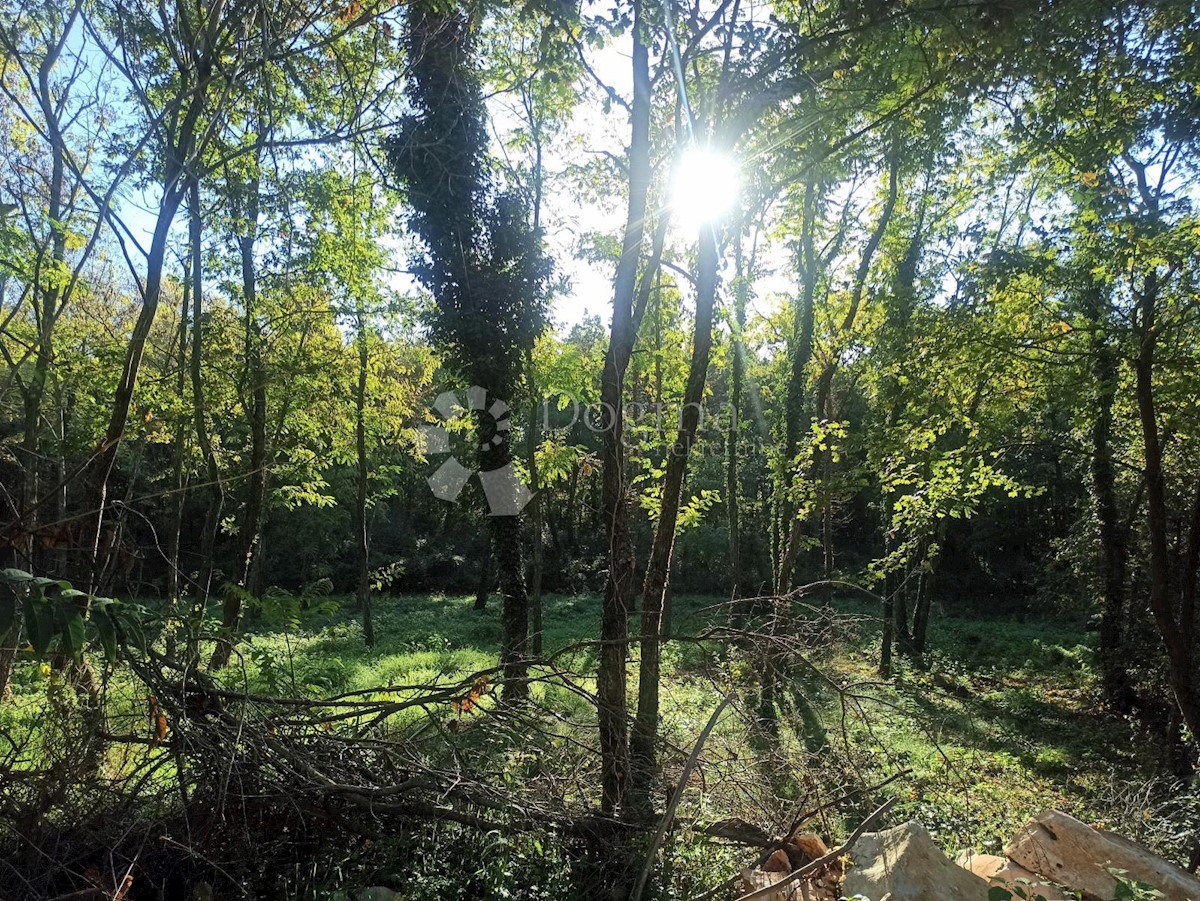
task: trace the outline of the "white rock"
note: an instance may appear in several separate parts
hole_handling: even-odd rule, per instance
[[[956,859],[956,864],[995,886],[1003,887],[1011,892],[1019,886],[1027,892],[1031,891],[1046,901],[1070,901],[1061,887],[1045,882],[1042,878],[1006,857],[990,854],[978,854],[971,851],[963,851]],[[1014,891],[1014,897],[1018,897]]]
[[[1019,830],[1006,849],[1007,856],[1027,869],[1069,889],[1083,893],[1086,897],[1105,901],[1114,898],[1117,882],[1107,869],[1114,868],[1128,872],[1127,878],[1153,886],[1173,901],[1200,901],[1200,880],[1141,846],[1121,836],[1093,828],[1062,812],[1051,810],[1041,813]]]
[[[748,893],[770,887],[787,878],[788,874],[781,872],[771,872],[754,869],[747,869],[742,871],[743,893]],[[764,901],[798,901],[800,894],[793,885],[781,888],[762,898]]]
[[[866,834],[859,838],[849,853],[853,863],[846,876],[842,891],[845,896],[861,895],[871,899],[880,899],[890,895],[890,901],[988,901],[989,883],[958,866],[944,855],[919,823],[910,822],[886,831]]]

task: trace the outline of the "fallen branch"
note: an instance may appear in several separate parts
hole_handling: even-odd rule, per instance
[[[704,745],[717,723],[722,712],[732,699],[732,695],[727,695],[714,710],[704,728],[696,740],[646,855],[645,862],[632,892],[631,901],[640,901],[646,883],[653,866],[655,857],[669,829],[691,774],[697,763]]]

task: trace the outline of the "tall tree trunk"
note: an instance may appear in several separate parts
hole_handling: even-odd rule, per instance
[[[1088,316],[1091,321],[1091,359],[1096,416],[1091,429],[1091,456],[1092,500],[1098,528],[1101,558],[1101,620],[1099,638],[1099,656],[1104,694],[1109,704],[1120,710],[1126,710],[1131,700],[1129,672],[1123,646],[1125,586],[1128,556],[1127,535],[1119,520],[1115,487],[1116,475],[1111,445],[1113,410],[1119,375],[1117,354],[1108,335],[1107,302],[1101,285],[1092,284],[1086,299]]]
[[[544,402],[540,397],[531,348],[527,356],[527,369],[532,402],[529,425],[527,466],[533,494],[530,504],[530,522],[532,538],[532,552],[529,589],[530,625],[530,650],[535,657],[543,654],[544,623],[542,587],[544,563],[544,544],[543,537],[545,513],[537,461],[537,450],[540,444],[539,413]],[[533,229],[540,233],[544,180],[542,133],[532,92],[524,92],[535,151],[533,174],[534,197],[533,204]]]
[[[902,652],[911,656],[912,648],[912,638],[909,625],[909,598],[915,566],[911,560],[904,573],[895,595],[894,607],[895,625],[895,635],[900,643],[900,648]]]
[[[94,512],[89,535],[89,594],[95,591],[100,543],[107,497],[107,487],[116,459],[117,452],[125,431],[137,379],[149,334],[155,318],[160,297],[165,260],[171,226],[183,200],[184,192],[176,177],[169,177],[166,182],[147,259],[147,272],[142,294],[142,305],[128,344],[122,370],[115,389],[109,421],[105,433],[91,464],[91,479]]]
[[[718,266],[717,238],[714,227],[707,226],[700,229],[697,263],[697,286],[692,355],[676,439],[668,454],[662,492],[660,514],[653,540],[644,583],[640,643],[640,659],[637,715],[631,740],[632,788],[637,804],[649,806],[649,793],[656,765],[655,747],[659,717],[659,694],[663,609],[690,451],[695,442],[700,420],[709,363]]]
[[[917,594],[913,618],[913,624],[910,645],[911,652],[914,657],[918,657],[924,653],[927,642],[929,616],[936,578],[936,571],[931,563],[931,568],[922,572],[918,580]]]
[[[629,200],[621,254],[614,280],[614,303],[611,333],[601,380],[601,408],[608,419],[603,435],[601,512],[608,545],[608,569],[601,616],[601,647],[597,681],[598,719],[602,774],[602,809],[611,813],[625,803],[629,780],[628,713],[626,693],[627,617],[634,591],[634,553],[630,529],[623,438],[623,384],[636,335],[633,319],[633,304],[641,253],[651,175],[649,137],[651,94],[647,47],[643,42],[640,0],[633,1],[632,57],[633,95],[629,157]]]
[[[529,619],[527,586],[524,579],[519,516],[494,515],[489,518],[489,524],[502,597],[502,637],[501,662],[504,680],[501,697],[507,702],[521,701],[528,696],[527,674]]]
[[[247,322],[246,349],[250,392],[251,470],[249,474],[246,516],[243,524],[244,540],[239,578],[243,586],[253,594],[256,590],[257,574],[261,572],[262,544],[266,515],[266,502],[271,472],[267,435],[268,375],[263,356],[265,342],[257,308],[257,293],[254,244],[256,237],[241,238],[242,265]],[[236,629],[241,617],[240,608],[230,616],[227,625]],[[257,202],[252,214],[257,219]],[[253,189],[257,197],[257,182]]]
[[[180,548],[185,499],[184,455],[186,443],[184,423],[178,422],[172,448],[173,487],[175,492],[173,513],[168,536],[168,551],[167,595],[168,619],[178,610],[181,591],[180,568]],[[177,334],[177,348],[176,395],[181,407],[185,403],[187,380],[187,350],[190,297],[190,280],[185,278],[181,294],[180,319]]]
[[[774,556],[772,561],[775,600],[772,606],[769,627],[771,637],[788,626],[792,611],[787,596],[791,592],[793,574],[803,541],[804,521],[799,517],[791,494],[799,475],[795,462],[802,438],[810,423],[806,412],[808,367],[813,355],[815,323],[815,295],[817,284],[817,257],[814,238],[817,210],[817,184],[812,177],[805,185],[798,264],[800,275],[800,293],[793,311],[792,335],[789,344],[790,365],[785,398],[785,427],[783,456],[776,465],[773,529]],[[772,640],[764,653],[759,715],[764,726],[773,732],[777,729],[777,700],[778,684],[783,677],[785,664]]]
[[[66,233],[63,221],[66,143],[61,128],[62,105],[54,98],[51,76],[79,8],[78,4],[73,7],[60,39],[47,54],[38,68],[37,99],[47,128],[50,157],[46,218],[49,228],[47,261],[39,257],[35,266],[32,302],[37,333],[32,377],[23,389],[24,425],[20,456],[22,461],[21,526],[25,534],[21,546],[29,569],[35,572],[39,565],[35,559],[37,541],[41,455],[41,419],[49,369],[53,356],[53,338],[55,326],[65,300],[63,296],[62,277],[66,259]]]
[[[501,493],[488,486],[490,473],[514,472],[512,448],[508,440],[495,441],[500,433],[492,416],[478,411],[476,435],[481,449],[479,458],[481,479],[488,510],[488,528],[502,603],[501,614],[501,664],[503,677],[502,698],[507,702],[520,702],[528,696],[529,604],[521,541],[520,512],[527,503],[527,486],[498,483]]]
[[[864,248],[854,278],[847,310],[835,334],[832,350],[817,380],[813,408],[815,416],[828,420],[833,420],[832,395],[833,382],[839,363],[840,342],[853,330],[864,295],[873,260],[890,224],[897,203],[901,161],[900,144],[894,139],[888,155],[887,191],[880,214]],[[831,449],[819,450],[815,452],[814,469],[822,473],[823,485],[821,511],[824,576],[831,579],[835,566],[833,538],[834,520],[833,497],[829,487],[834,468]]]
[[[190,272],[192,300],[192,343],[190,365],[194,426],[206,469],[209,500],[205,516],[200,549],[201,558],[190,626],[192,632],[189,638],[189,657],[194,659],[197,652],[198,631],[208,603],[214,567],[215,544],[224,502],[224,489],[212,442],[207,429],[203,382],[203,285],[202,222],[198,179],[192,178],[189,187],[189,232],[191,257]]]
[[[492,587],[492,555],[490,534],[485,531],[481,537],[481,548],[474,606],[475,611],[486,611],[488,597]]]
[[[375,641],[372,604],[370,594],[368,497],[369,477],[365,421],[368,367],[368,335],[366,329],[365,314],[360,300],[356,312],[356,342],[358,354],[358,373],[355,396],[356,470],[356,492],[355,523],[358,557],[357,589],[356,596],[359,609],[362,615],[364,640],[367,647],[374,647]]]
[[[267,444],[267,377],[262,357],[262,335],[257,319],[257,273],[255,253],[259,210],[259,179],[257,174],[246,184],[245,234],[238,237],[242,282],[244,327],[245,387],[242,392],[250,427],[251,439],[250,469],[247,482],[246,512],[241,527],[243,540],[236,579],[245,592],[254,592],[253,574],[257,568],[268,477]],[[240,626],[243,610],[243,598],[241,592],[229,592],[223,601],[222,632],[217,641],[210,664],[214,672],[228,663],[232,650],[232,643]]]
[[[1135,365],[1137,402],[1143,437],[1147,494],[1147,526],[1149,545],[1149,606],[1167,651],[1167,675],[1180,712],[1193,736],[1200,736],[1200,697],[1195,670],[1195,632],[1183,632],[1183,623],[1177,619],[1170,600],[1170,584],[1168,538],[1169,522],[1161,440],[1159,434],[1153,382],[1157,336],[1156,310],[1159,290],[1157,272],[1151,271],[1137,297],[1139,313],[1138,334],[1140,345]]]
[[[885,317],[885,335],[881,344],[889,362],[896,363],[907,349],[915,303],[916,278],[923,238],[923,210],[903,256],[899,262],[893,280],[892,295],[888,301]],[[904,583],[893,566],[884,577],[881,644],[879,672],[884,677],[891,676],[894,644],[898,631],[908,646],[907,605],[898,596],[904,589]],[[901,421],[904,405],[903,389],[896,375],[888,375],[883,380],[880,391],[885,411],[885,421],[888,432],[895,429]],[[892,526],[896,499],[893,493],[885,495],[883,523],[885,555],[890,555],[896,548],[897,537]],[[904,617],[904,628],[897,630],[898,606]]]
[[[564,515],[565,521],[565,546],[572,551],[576,550],[578,546],[577,532],[578,528],[578,507],[579,483],[582,467],[577,461],[573,461],[570,475],[568,480],[566,506]]]
[[[816,225],[818,187],[811,178],[805,188],[799,252],[800,292],[793,314],[793,333],[789,344],[790,364],[785,401],[784,455],[779,464],[777,511],[779,522],[779,555],[775,561],[775,593],[781,597],[790,590],[793,573],[802,542],[803,524],[796,515],[796,507],[789,495],[798,475],[794,462],[809,424],[806,417],[807,383],[807,369],[812,358],[815,326],[815,294],[817,286],[817,257],[814,234]]]
[[[534,493],[530,503],[530,528],[532,539],[532,549],[529,587],[530,625],[531,629],[530,644],[532,654],[536,657],[543,653],[543,606],[542,589],[544,558],[544,545],[543,541],[544,517],[542,494],[537,462],[537,449],[540,442],[539,419],[541,404],[537,402],[538,394],[531,361],[529,367],[531,388],[535,402],[531,406],[528,428],[528,443],[527,466],[531,483],[530,488]]]
[[[744,334],[749,287],[748,275],[744,270],[740,237],[736,249],[736,271],[733,289],[734,317],[731,339],[731,377],[729,393],[730,414],[729,418],[726,453],[726,482],[729,543],[729,562],[731,578],[731,620],[735,626],[742,622],[745,612],[741,600],[743,589],[740,507],[739,446],[742,401],[745,373],[745,357]]]
[[[947,539],[947,522],[943,520],[938,523],[936,535],[938,550],[924,565],[927,567],[919,581],[917,602],[914,614],[912,636],[912,649],[914,654],[919,655],[924,654],[927,643],[929,619],[933,600],[936,594],[939,559]],[[931,556],[926,552],[925,557]]]

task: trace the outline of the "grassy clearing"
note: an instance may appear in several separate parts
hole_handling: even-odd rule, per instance
[[[816,648],[782,701],[778,730],[768,730],[746,712],[757,710],[758,663],[739,649],[715,642],[673,641],[663,652],[664,797],[676,778],[684,755],[730,684],[740,701],[712,735],[680,814],[706,822],[736,816],[780,832],[795,816],[907,769],[912,772],[877,792],[860,794],[817,817],[811,827],[833,838],[841,835],[886,795],[898,799],[892,821],[918,819],[950,853],[966,848],[997,852],[1016,828],[1044,807],[1058,807],[1085,820],[1113,827],[1176,856],[1188,841],[1185,807],[1163,808],[1143,761],[1146,741],[1126,721],[1098,709],[1089,636],[1077,625],[941,617],[931,625],[930,650],[921,666],[902,663],[893,681],[881,683],[875,673],[877,630],[870,609],[852,601],[837,601],[834,608],[846,618],[835,642]],[[470,598],[439,596],[394,597],[377,601],[377,645],[368,653],[349,600],[329,612],[308,614],[295,629],[254,622],[222,680],[230,688],[274,695],[321,697],[366,689],[400,698],[416,686],[455,681],[496,664],[500,635],[497,610],[475,611]],[[413,899],[496,896],[518,889],[523,897],[569,897],[571,861],[546,837],[487,837],[487,854],[480,853],[479,839],[443,825],[398,837],[385,848],[355,847],[287,880],[293,897],[326,897],[337,888],[377,883],[404,886]],[[563,773],[562,801],[578,804],[593,800],[592,758],[579,747],[591,741],[592,710],[581,696],[551,682],[535,684],[534,697],[560,717],[538,738],[491,728],[489,697],[471,711],[411,709],[388,724],[398,734],[430,721],[457,734],[457,740],[517,786],[535,775]],[[594,649],[584,646],[599,630],[599,598],[551,596],[545,599],[546,649],[589,690],[596,663]],[[0,715],[9,733],[36,732],[43,756],[50,760],[65,718],[54,713],[63,693],[53,674],[27,665],[16,680],[17,697]],[[698,841],[684,828],[666,854],[659,897],[686,897],[736,870],[741,856],[737,849]],[[128,734],[148,729],[144,701],[117,675],[108,682],[110,731]],[[679,595],[673,599],[676,635],[693,635],[725,615],[712,598]],[[138,747],[109,750],[106,772],[115,784]],[[169,784],[169,764],[156,777]]]
[[[967,847],[994,850],[1022,823],[1043,807],[1056,806],[1084,819],[1130,830],[1129,813],[1117,787],[1144,784],[1140,738],[1127,721],[1098,709],[1090,638],[1079,623],[1053,624],[945,617],[931,624],[930,649],[922,666],[902,665],[890,685],[879,684],[875,675],[876,631],[870,609],[852,601],[838,601],[838,612],[860,616],[844,643],[814,652],[812,663],[823,673],[801,672],[785,705],[778,739],[767,737],[741,716],[727,715],[704,756],[720,781],[689,798],[694,815],[717,818],[735,815],[783,824],[794,813],[787,801],[815,806],[860,782],[875,783],[906,767],[913,773],[885,790],[898,797],[897,819],[921,819],[950,852]],[[349,608],[309,620],[296,632],[258,630],[248,638],[244,666],[226,671],[225,679],[258,690],[311,695],[455,679],[494,665],[500,637],[497,610],[476,611],[466,597],[408,596],[379,602],[377,647],[368,654]],[[755,663],[717,643],[674,642],[664,652],[663,728],[668,744],[687,750],[721,696],[717,685],[741,684],[743,706],[754,710]],[[545,602],[547,653],[593,638],[599,630],[599,598],[551,596]],[[674,598],[677,635],[697,634],[719,611],[713,598],[685,595]],[[584,648],[565,659],[576,672],[594,672],[594,651]],[[852,688],[855,697],[845,705],[825,677]],[[583,711],[566,693],[552,701]],[[846,811],[851,816],[870,805],[868,799]],[[836,832],[842,824],[826,821],[825,828]]]

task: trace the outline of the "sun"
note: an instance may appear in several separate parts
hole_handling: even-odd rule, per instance
[[[677,165],[673,183],[671,207],[673,218],[678,225],[685,228],[694,228],[714,222],[733,207],[739,193],[739,176],[737,166],[730,158],[705,148],[691,148],[682,155]]]

